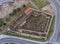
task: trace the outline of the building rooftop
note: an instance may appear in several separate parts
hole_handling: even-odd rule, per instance
[[[28,16],[33,10],[30,8],[29,8],[25,10],[25,14]]]
[[[0,0],[0,5],[1,5],[6,2],[12,2],[14,0]]]

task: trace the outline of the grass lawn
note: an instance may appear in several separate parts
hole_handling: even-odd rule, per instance
[[[29,4],[28,7],[36,9],[32,4]]]
[[[32,0],[39,8],[40,9],[45,6],[49,4],[50,3],[46,0]]]
[[[4,33],[3,32],[0,28],[0,34]]]
[[[48,39],[49,40],[52,35],[54,31],[54,27],[55,19],[55,15],[53,18],[53,21],[52,21],[50,29],[47,37]]]
[[[37,38],[29,37],[31,36],[26,36],[15,34],[10,33],[6,32],[7,33],[3,33],[7,35],[14,36],[24,38],[32,40],[43,42],[47,41],[46,40]]]

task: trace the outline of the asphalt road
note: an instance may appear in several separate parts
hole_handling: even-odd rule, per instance
[[[58,2],[56,1],[58,0],[50,0],[50,2],[53,2],[56,7],[56,13],[57,11],[56,18],[56,24],[54,25],[56,25],[54,29],[55,31],[55,33],[52,40],[50,41],[55,41],[59,42],[60,40],[60,6]]]
[[[40,43],[36,43],[24,40],[15,38],[11,38],[7,37],[9,38],[4,38],[0,39],[0,44],[5,43],[3,42],[7,42],[11,43],[12,41],[12,43],[21,44],[38,44]]]

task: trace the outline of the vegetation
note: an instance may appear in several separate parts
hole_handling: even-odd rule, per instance
[[[32,0],[39,8],[40,9],[45,6],[49,4],[50,3],[46,0]]]
[[[19,35],[15,33],[16,34],[9,33],[7,32],[5,33],[4,34],[12,36],[20,37],[32,40],[39,41],[43,42],[47,40],[36,38],[28,36]]]
[[[1,28],[0,30],[0,34],[2,34],[3,33]]]
[[[8,17],[6,17],[6,21],[9,21],[10,20],[10,16]]]
[[[20,11],[22,9],[18,8],[16,9],[14,9],[12,13],[8,14],[11,16],[16,15],[16,13]]]
[[[7,25],[3,27],[8,28],[6,27],[12,25],[15,20],[20,17],[20,16],[27,7],[23,8],[22,6],[21,8],[17,8],[17,10],[20,12],[18,12],[14,15],[10,15],[9,13],[9,17],[7,19]]]
[[[0,28],[3,24],[4,26],[4,22],[3,19],[0,19]]]
[[[18,12],[22,9],[19,8],[17,8],[17,12]]]
[[[15,9],[14,8],[13,13],[17,13],[17,10]]]
[[[23,5],[23,7],[26,7],[26,5]]]
[[[37,9],[31,4],[29,4],[29,7],[32,8]]]
[[[50,29],[47,37],[48,39],[49,40],[53,33],[54,32],[54,28],[55,16],[54,16],[52,21]]]

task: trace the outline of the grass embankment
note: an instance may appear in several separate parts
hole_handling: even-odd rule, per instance
[[[14,36],[24,38],[32,40],[43,42],[45,42],[47,40],[36,38],[28,36],[26,36],[15,34],[10,33],[6,32],[7,33],[3,33],[7,35]]]
[[[45,6],[49,4],[51,4],[46,0],[32,0],[39,8],[40,9]]]
[[[55,20],[55,16],[54,16],[52,21],[50,29],[47,37],[48,39],[49,40],[52,35],[54,31],[54,26]]]

